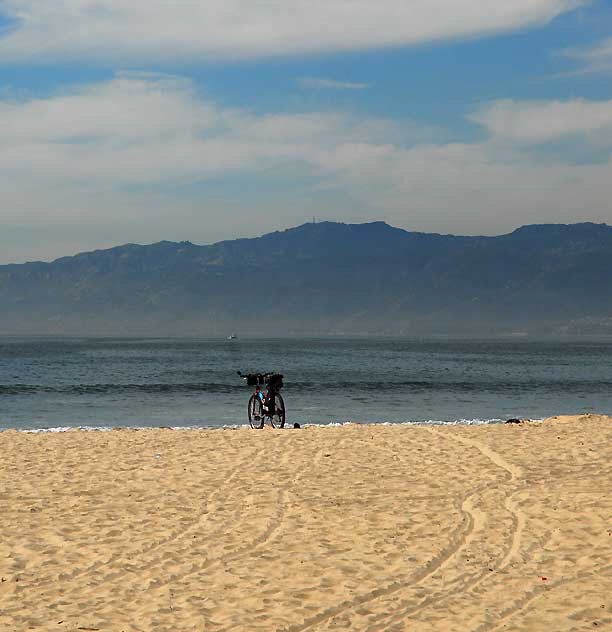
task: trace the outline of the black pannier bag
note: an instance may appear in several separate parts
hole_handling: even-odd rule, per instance
[[[251,386],[262,385],[264,382],[263,377],[259,374],[249,374],[247,377],[247,385]]]
[[[281,374],[274,374],[270,376],[269,377],[267,381],[268,386],[273,386],[277,388],[275,389],[279,389],[282,388],[283,384],[283,375]]]

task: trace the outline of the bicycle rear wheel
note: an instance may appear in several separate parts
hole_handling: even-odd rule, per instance
[[[255,429],[259,429],[263,428],[264,423],[264,419],[262,403],[260,397],[254,394],[249,398],[248,409],[248,417],[250,426]]]
[[[284,428],[285,422],[285,408],[284,401],[281,395],[277,393],[275,396],[275,410],[271,417],[271,423],[272,427],[277,428]]]

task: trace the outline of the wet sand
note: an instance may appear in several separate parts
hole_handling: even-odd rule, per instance
[[[542,423],[470,427],[360,426],[274,430],[126,430],[48,434],[0,433],[0,626],[1,632],[98,630],[106,632],[299,631],[347,630],[366,631],[562,631],[612,628],[612,418],[593,416],[553,418]]]

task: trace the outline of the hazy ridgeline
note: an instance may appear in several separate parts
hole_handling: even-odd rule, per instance
[[[63,258],[50,263],[41,262],[0,266],[0,334],[150,335],[226,335],[234,331],[244,335],[378,333],[396,335],[431,334],[612,334],[612,228],[604,224],[544,225],[525,226],[509,234],[495,237],[469,237],[407,232],[381,222],[353,225],[328,223],[309,224],[256,238],[227,241],[206,246],[165,241],[145,246],[131,244]]]

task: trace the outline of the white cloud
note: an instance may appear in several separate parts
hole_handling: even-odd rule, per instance
[[[31,235],[37,226],[60,225],[71,226],[70,241],[76,243],[80,233],[87,248],[132,240],[189,239],[200,243],[241,234],[255,234],[298,223],[314,214],[344,221],[381,217],[407,229],[468,233],[498,233],[529,222],[594,220],[612,222],[612,161],[578,166],[557,156],[553,160],[533,159],[523,143],[543,142],[568,133],[586,133],[605,138],[598,130],[607,129],[609,104],[581,101],[554,117],[555,123],[545,127],[548,117],[559,108],[559,103],[492,103],[475,116],[491,131],[488,140],[466,144],[441,142],[412,124],[357,118],[340,113],[254,114],[246,110],[224,108],[198,96],[187,81],[166,77],[125,75],[66,95],[22,102],[0,101],[0,224]],[[23,247],[23,259],[66,254],[61,240],[52,245],[45,238],[46,252],[37,242]],[[537,120],[545,129],[526,124],[525,118]],[[496,114],[510,110],[510,124]],[[612,135],[607,145],[612,151]]]
[[[273,180],[281,187],[283,180],[302,176],[321,177],[317,156],[337,144],[357,140],[372,142],[398,135],[393,125],[384,121],[371,120],[363,121],[342,114],[316,113],[255,115],[246,110],[223,108],[197,97],[188,81],[167,77],[122,75],[111,81],[85,87],[70,94],[22,102],[0,101],[0,224],[32,225],[48,214],[61,223],[79,222],[120,221],[128,208],[137,209],[154,222],[163,220],[164,206],[172,205],[193,214],[193,200],[180,191],[220,178],[245,176]]]
[[[234,58],[348,50],[412,44],[448,38],[467,37],[523,28],[548,22],[563,13],[585,4],[587,0],[499,0],[484,3],[480,0],[288,0],[121,0],[2,0],[0,10],[14,22],[14,28],[0,39],[0,61],[49,60],[72,58],[161,61],[195,58]]]
[[[334,80],[322,78],[309,77],[306,77],[298,79],[298,83],[305,88],[320,89],[360,90],[366,89],[370,87],[367,83],[350,82]]]
[[[612,212],[609,201],[612,195],[612,162],[583,166],[546,163],[530,160],[528,156],[510,161],[498,157],[485,145],[452,144],[413,147],[406,149],[360,146],[355,153],[352,147],[341,147],[330,159],[329,169],[336,164],[347,189],[363,199],[372,194],[377,197],[373,202],[391,223],[410,229],[460,234],[499,234],[524,224],[546,222],[604,221],[612,224]]]
[[[4,143],[13,140],[25,140],[73,143],[106,139],[114,139],[123,143],[150,136],[153,129],[161,136],[168,134],[172,135],[189,130],[202,132],[213,125],[218,125],[220,114],[212,105],[197,102],[191,95],[191,83],[177,78],[152,75],[136,75],[122,74],[110,82],[83,87],[71,94],[50,98],[33,100],[23,103],[0,102],[0,130]]]
[[[488,104],[469,118],[485,127],[495,138],[520,144],[539,144],[563,139],[573,136],[589,137],[593,142],[608,141],[612,138],[612,100],[602,101],[589,101],[582,98],[563,101],[522,101],[502,100]]]
[[[385,138],[398,137],[398,131],[392,123],[371,119],[364,121],[339,113],[264,114],[256,116],[246,110],[223,108],[195,96],[189,81],[168,77],[120,75],[114,80],[86,87],[72,94],[22,102],[0,102],[0,178],[30,173],[40,182],[55,183],[61,182],[76,186],[140,187],[188,184],[246,170],[256,172],[273,167],[279,174],[298,160],[315,172],[319,168],[313,158],[318,152],[345,142],[379,142]]]
[[[581,72],[601,72],[612,71],[612,37],[603,40],[590,47],[569,49],[563,51],[563,55],[578,61],[582,64]]]

